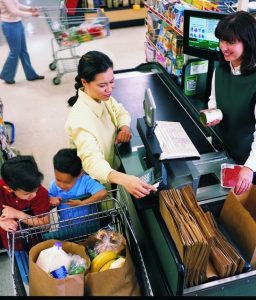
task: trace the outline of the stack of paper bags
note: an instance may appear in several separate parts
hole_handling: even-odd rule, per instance
[[[210,259],[214,266],[220,278],[228,277],[233,275],[242,273],[243,269],[245,265],[245,261],[233,246],[228,242],[226,238],[221,232],[218,228],[217,224],[211,212],[206,212],[206,215],[214,230],[215,237],[214,242],[212,246],[210,255]]]
[[[232,275],[241,271],[243,267],[243,261],[236,251],[219,231],[212,215],[205,213],[199,205],[192,190],[191,186],[185,186],[180,190],[176,189],[162,190],[159,194],[159,198],[160,212],[175,243],[180,256],[185,267],[185,287],[189,287],[207,282],[207,272],[210,263],[213,269],[216,269],[217,277],[224,277]],[[228,262],[223,263],[228,256]]]

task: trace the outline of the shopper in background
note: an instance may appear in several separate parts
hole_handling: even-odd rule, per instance
[[[220,48],[221,52],[219,65],[214,71],[212,83],[212,89],[208,105],[209,110],[217,107],[223,112],[223,120],[209,123],[208,126],[219,124],[216,128],[228,149],[231,156],[237,164],[243,165],[236,185],[233,191],[237,194],[241,194],[250,188],[252,184],[254,172],[256,171],[256,153],[255,128],[256,110],[255,106],[256,102],[256,21],[252,15],[244,11],[239,11],[222,18],[216,27],[215,34],[220,41]]]
[[[7,232],[12,232],[17,230],[17,221],[24,219],[22,222],[30,226],[39,226],[49,224],[49,215],[38,216],[32,219],[28,219],[31,215],[40,215],[49,212],[50,207],[49,202],[48,192],[41,184],[43,178],[43,174],[38,169],[36,162],[32,156],[16,156],[5,161],[1,168],[1,174],[2,178],[0,181],[0,237],[1,237],[5,248],[8,248],[7,239]],[[29,213],[22,211],[29,208]]]
[[[19,58],[22,64],[25,75],[27,80],[32,81],[37,80],[44,79],[44,77],[37,74],[31,64],[30,57],[27,49],[24,28],[21,19],[22,17],[26,18],[31,16],[36,17],[39,15],[37,8],[23,5],[18,2],[18,0],[0,0],[0,7],[2,27],[3,32],[9,46],[10,51],[2,70],[0,74],[0,79],[4,80],[8,84],[14,84],[15,80],[14,79],[16,74]]]
[[[81,57],[78,67],[78,74],[75,79],[76,81],[75,88],[77,94],[68,100],[68,104],[72,107],[68,116],[65,126],[70,138],[71,146],[77,148],[77,154],[81,158],[84,170],[93,178],[110,188],[110,184],[117,184],[124,187],[127,191],[135,197],[140,198],[146,196],[152,191],[156,191],[155,187],[144,182],[138,177],[119,172],[120,161],[115,154],[114,147],[115,144],[129,142],[132,136],[130,129],[130,125],[131,117],[124,107],[111,96],[114,85],[113,63],[109,57],[102,52],[94,51],[90,51]]]

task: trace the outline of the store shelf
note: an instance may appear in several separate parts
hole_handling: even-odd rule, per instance
[[[146,37],[146,41],[154,48],[154,50],[160,53],[160,51],[159,50],[149,37],[146,33],[145,39]]]
[[[145,2],[144,3],[145,8],[146,8],[153,13],[171,27],[178,35],[183,36],[183,34],[181,30],[174,26],[173,25],[170,21],[150,6]]]
[[[105,9],[104,11],[105,15],[109,18],[110,26],[110,28],[114,28],[131,26],[138,25],[144,25],[147,10],[144,6],[138,9],[134,9],[130,7],[131,8],[127,8]]]

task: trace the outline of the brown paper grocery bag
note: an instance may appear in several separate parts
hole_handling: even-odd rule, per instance
[[[126,245],[125,253],[126,260],[124,264],[121,268],[111,269],[101,272],[90,272],[85,275],[85,296],[140,296],[141,294],[138,282],[135,274],[135,270],[128,246]],[[93,239],[92,236],[88,238],[88,242],[91,244]],[[126,243],[125,239],[123,238],[124,242]],[[86,240],[84,243],[86,244]]]
[[[53,246],[56,240],[49,240],[36,244],[29,252],[29,295],[32,296],[84,296],[84,274],[71,275],[63,279],[56,279],[52,277],[39,267],[36,263],[38,257],[40,252],[45,249]],[[65,252],[79,255],[86,260],[86,265],[90,267],[90,260],[85,251],[84,247],[75,243],[69,242],[62,242],[62,247]]]
[[[251,189],[240,195],[235,195],[233,191],[230,191],[225,201],[220,214],[220,219],[227,229],[233,239],[245,257],[250,263],[252,267],[256,267],[256,222],[255,218],[256,214],[256,187],[254,184]]]

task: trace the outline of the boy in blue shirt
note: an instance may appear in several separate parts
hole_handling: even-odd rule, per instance
[[[77,149],[66,148],[58,151],[54,156],[53,160],[55,179],[51,181],[48,192],[50,200],[50,205],[58,208],[59,219],[62,225],[66,223],[61,221],[72,219],[93,213],[97,211],[97,205],[83,205],[103,200],[108,195],[107,191],[103,185],[83,172],[81,160],[77,155]],[[91,197],[80,200],[72,199],[89,193]],[[72,222],[72,224],[81,222],[81,217],[77,220]]]

